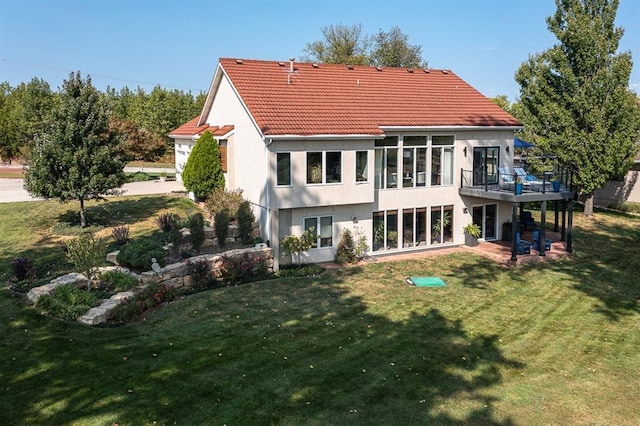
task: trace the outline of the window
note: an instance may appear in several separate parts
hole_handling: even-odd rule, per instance
[[[405,136],[403,143],[403,187],[426,186],[426,150],[427,140],[426,136]]]
[[[375,189],[388,188],[398,188],[398,136],[391,136],[375,142]]]
[[[304,230],[311,230],[313,227],[312,234],[314,235],[316,242],[313,246],[313,248],[324,247],[329,247],[333,246],[333,227],[332,223],[333,219],[332,216],[323,216],[319,217],[310,217],[304,219]]]
[[[333,183],[340,183],[342,168],[341,169],[342,156],[342,152],[307,152],[307,183],[310,184]]]
[[[437,243],[453,242],[453,206],[449,205],[450,206],[435,206],[431,208],[431,240],[432,244]]]
[[[381,211],[373,213],[373,251],[393,249],[398,248],[398,210],[392,210],[390,211]]]
[[[291,186],[291,157],[290,153],[276,153],[277,173],[277,186]]]
[[[219,154],[220,154],[219,158],[221,166],[223,173],[227,173],[228,172],[227,163],[227,140],[220,140],[219,143]]]
[[[454,174],[453,165],[454,153],[453,148],[454,140],[454,136],[432,136],[431,159],[431,180],[430,184],[433,186],[448,185],[452,185],[454,181]]]
[[[356,151],[356,158],[355,156],[356,166],[355,168],[356,172],[356,182],[368,182],[368,151]]]

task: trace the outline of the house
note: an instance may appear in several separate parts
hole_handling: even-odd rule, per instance
[[[500,239],[501,224],[514,218],[514,199],[508,194],[489,194],[487,183],[496,179],[499,166],[512,166],[514,133],[522,124],[449,70],[396,68],[269,61],[224,58],[219,60],[202,113],[170,134],[175,142],[176,168],[178,180],[195,140],[207,129],[218,139],[228,189],[241,188],[252,205],[264,239],[274,248],[274,258],[286,262],[278,243],[288,234],[300,235],[305,229],[315,228],[316,246],[304,255],[307,262],[332,261],[343,229],[366,236],[371,255],[428,249],[464,243],[463,227],[473,220],[481,226],[483,240]],[[473,185],[464,185],[465,170],[472,171]]]

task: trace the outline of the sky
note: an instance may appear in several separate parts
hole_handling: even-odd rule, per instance
[[[90,76],[94,85],[100,90],[142,87],[148,93],[155,85],[197,93],[208,90],[218,61],[221,57],[286,61],[290,58],[299,59],[308,43],[323,39],[321,29],[329,25],[361,25],[365,35],[398,26],[412,45],[419,45],[430,68],[451,70],[486,96],[506,95],[512,102],[518,98],[519,87],[514,78],[515,71],[531,55],[544,51],[558,41],[547,29],[545,19],[555,12],[555,0],[325,0],[321,1],[281,0],[0,0],[0,82],[7,81],[14,87],[35,77],[43,79],[56,91],[75,70]],[[636,64],[631,75],[629,87],[640,94],[640,0],[621,0],[615,25],[626,29],[618,51],[631,51]]]

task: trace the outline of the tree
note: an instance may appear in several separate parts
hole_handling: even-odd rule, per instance
[[[395,26],[387,32],[380,30],[373,38],[373,48],[370,57],[370,65],[389,67],[422,68],[427,68],[427,61],[423,61],[421,53],[422,47],[408,44],[408,36],[403,33],[399,27]]]
[[[321,29],[324,40],[308,43],[304,50],[303,60],[311,62],[358,65],[369,65],[391,67],[406,67],[411,68],[426,67],[428,63],[421,58],[421,46],[413,46],[408,43],[408,37],[396,26],[387,32],[380,30],[374,37],[362,33],[362,24],[348,26],[342,25],[332,25],[326,26]]]
[[[573,170],[575,183],[585,203],[584,215],[593,216],[593,193],[611,178],[625,174],[638,150],[636,142],[640,127],[640,109],[635,96],[628,88],[632,63],[631,52],[616,53],[624,29],[614,27],[619,0],[556,0],[557,9],[554,15],[547,18],[548,29],[559,39],[559,44],[539,54],[531,56],[516,72],[516,80],[520,85],[519,118],[525,125],[527,136],[546,153],[554,155],[565,165]]]
[[[201,199],[205,198],[216,189],[220,188],[224,188],[225,180],[220,160],[220,153],[217,142],[211,133],[207,130],[196,142],[188,158],[182,174],[184,187],[189,191],[193,192],[196,197]]]
[[[323,27],[321,30],[324,40],[308,43],[304,50],[303,60],[325,63],[340,64],[363,65],[368,65],[369,61],[368,54],[370,45],[370,41],[367,36],[362,34],[362,24],[349,26],[343,25],[331,25]]]
[[[31,195],[66,202],[77,199],[80,203],[80,225],[86,228],[85,201],[91,199],[103,199],[105,195],[115,194],[125,181],[123,170],[124,163],[121,159],[121,142],[115,133],[109,129],[109,121],[107,111],[97,90],[92,86],[90,76],[83,80],[78,72],[64,81],[60,95],[60,107],[55,110],[52,127],[36,139],[36,143],[25,177],[25,187]]]
[[[110,124],[110,128],[121,136],[123,140],[123,152],[124,158],[128,161],[136,160],[147,161],[155,161],[164,155],[167,146],[163,138],[158,137],[147,130],[139,127],[133,122],[112,117]]]

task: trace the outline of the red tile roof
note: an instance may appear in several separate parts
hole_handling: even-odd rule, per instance
[[[200,116],[198,115],[186,123],[171,132],[169,136],[187,136],[202,135],[207,129],[211,132],[213,136],[222,136],[234,129],[234,125],[216,126],[210,126],[206,124],[199,126],[197,124],[199,120]]]
[[[378,135],[383,133],[381,127],[478,126],[522,126],[520,122],[450,71],[341,65],[300,63],[294,63],[294,72],[290,73],[290,62],[284,62],[221,58],[220,64],[260,128],[265,135]]]

